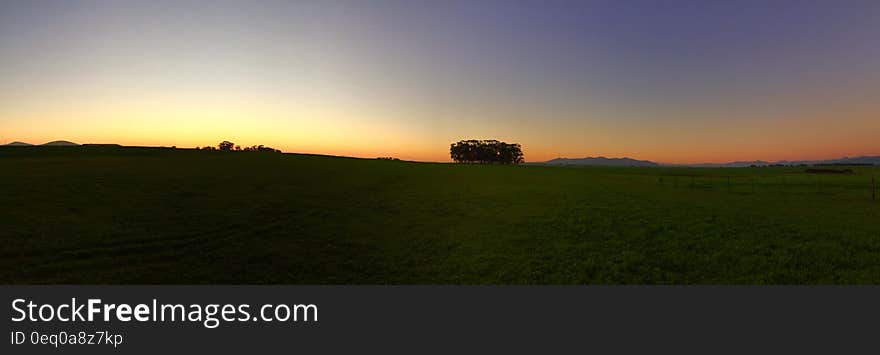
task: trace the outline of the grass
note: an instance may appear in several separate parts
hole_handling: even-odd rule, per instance
[[[754,168],[584,168],[434,164],[267,153],[227,153],[148,148],[60,147],[0,148],[0,283],[58,283],[391,284],[827,284],[880,283],[880,201],[871,201],[871,167],[850,167],[852,174],[811,174],[798,167]]]

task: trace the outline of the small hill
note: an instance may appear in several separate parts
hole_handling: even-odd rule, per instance
[[[78,146],[78,144],[68,141],[60,140],[56,140],[58,141],[47,142],[49,143],[42,144],[42,146]]]
[[[598,166],[615,166],[622,167],[626,166],[635,167],[651,167],[660,166],[656,162],[632,159],[627,157],[621,158],[591,157],[586,157],[584,158],[558,158],[542,163],[548,165],[575,165]]]
[[[7,146],[33,146],[32,144],[18,141],[14,141],[16,142],[12,142],[5,145]]]

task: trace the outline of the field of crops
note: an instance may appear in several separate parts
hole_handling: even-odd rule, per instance
[[[439,164],[253,152],[216,152],[147,148],[54,147],[0,147],[0,283],[108,283],[479,284],[723,284],[880,283],[880,200],[872,200],[872,167],[834,167],[833,172],[797,167],[749,168],[601,168]]]

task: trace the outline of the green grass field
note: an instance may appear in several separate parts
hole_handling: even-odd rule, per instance
[[[15,148],[0,148],[0,280],[4,283],[104,283],[483,284],[823,284],[880,283],[880,201],[871,201],[871,178],[875,167],[852,167],[854,174],[809,174],[801,167],[771,168],[585,168],[435,164],[266,153],[229,153],[137,148]]]

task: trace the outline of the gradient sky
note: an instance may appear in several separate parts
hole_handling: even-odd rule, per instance
[[[449,161],[448,143],[466,138],[493,138],[523,144],[527,162],[559,157],[624,156],[673,163],[717,162],[739,160],[815,159],[880,154],[880,1],[774,1],[414,1],[4,1],[0,4],[0,144],[16,140],[37,143],[61,138],[81,143],[119,143],[129,145],[201,146],[227,139],[243,145],[265,144],[287,151],[370,157],[387,156],[430,161]]]

